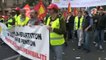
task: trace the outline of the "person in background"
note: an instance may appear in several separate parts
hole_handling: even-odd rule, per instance
[[[25,15],[26,12],[25,9],[21,9],[20,12],[20,14],[16,19],[15,25],[18,26],[23,26],[27,25],[30,18]]]
[[[15,18],[20,15],[20,10],[22,10],[18,7],[16,7],[15,10],[16,15],[14,16]]]
[[[93,43],[95,46],[96,48],[97,44],[97,34],[98,36],[97,31],[97,27],[99,16],[96,8],[93,8],[91,11],[93,22],[93,35],[94,33],[93,37],[93,41],[94,39]]]
[[[14,19],[16,19],[15,22],[15,26],[24,26],[28,25],[28,23],[30,19],[31,18],[27,17],[25,13],[26,13],[25,9],[22,9],[18,10],[15,16],[17,15],[18,16]],[[22,60],[28,60],[28,59],[22,56],[19,58]]]
[[[83,25],[84,37],[84,42],[83,47],[84,49],[87,53],[90,52],[90,41],[91,39],[90,38],[92,30],[93,21],[89,15],[89,14],[86,10],[84,13],[84,20]]]
[[[74,15],[73,17],[72,12],[69,12],[68,15],[66,22],[66,26],[68,35],[68,40],[72,39],[73,35],[74,22]]]
[[[105,21],[106,16],[103,12],[103,8],[101,6],[98,11],[98,16],[97,29],[97,48],[101,50],[103,50],[103,46],[104,36],[104,31],[106,23],[106,19]]]
[[[78,49],[82,49],[81,48],[83,44],[83,28],[82,30],[83,26],[83,23],[84,17],[82,13],[82,11],[79,11],[77,16],[75,17],[74,24],[74,30],[77,31],[78,41]]]
[[[49,11],[48,12],[50,16],[46,19],[48,20],[44,20],[46,21],[47,28],[49,29],[50,33],[50,46],[51,50],[55,51],[54,52],[54,55],[52,57],[54,56],[55,58],[55,60],[63,60],[62,54],[63,56],[62,51],[63,53],[63,45],[65,41],[64,36],[65,30],[66,32],[65,22],[64,21],[58,14],[59,9],[57,5],[55,4],[51,4],[47,7]],[[50,53],[51,55],[51,52]]]
[[[9,17],[6,23],[6,26],[9,28],[7,29],[11,29],[14,25],[15,27],[15,20],[14,15],[15,17],[15,12],[16,11],[12,10],[8,13],[8,17]]]
[[[15,11],[15,17],[14,15],[15,21],[16,22],[17,22],[17,18],[20,14],[20,10],[22,10],[18,7],[16,7],[14,11]],[[16,23],[15,24],[16,26]]]
[[[34,10],[31,10],[30,15],[31,18],[28,23],[29,27],[31,25],[41,25],[41,22],[38,17],[38,12]]]

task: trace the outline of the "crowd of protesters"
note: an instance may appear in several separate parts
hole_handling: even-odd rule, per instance
[[[25,15],[26,11],[23,9],[19,9],[21,8],[17,7],[8,12],[4,17],[1,10],[0,13],[0,22],[6,24],[6,27],[7,25],[8,29],[10,29],[15,26],[23,26],[30,25],[28,26],[39,25],[44,25],[42,24],[49,26],[47,27],[50,31],[50,43],[51,49],[53,49],[55,53],[56,60],[62,60],[63,47],[62,49],[63,44],[66,44],[67,46],[67,42],[73,39],[77,39],[78,43],[78,49],[79,49],[83,48],[88,54],[91,50],[90,47],[90,43],[92,43],[91,40],[93,40],[93,43],[96,45],[94,46],[100,50],[103,50],[104,48],[103,44],[104,40],[104,31],[106,27],[106,14],[104,13],[104,9],[101,7],[98,8],[100,9],[93,8],[92,11],[94,12],[89,13],[88,11],[80,10],[79,8],[77,15],[74,14],[73,11],[69,12],[68,11],[66,16],[64,16],[62,12],[60,14],[58,6],[54,4],[52,4],[48,6],[48,13],[46,17],[44,19],[42,23],[41,19],[40,21],[38,17],[38,12],[36,10],[32,9],[30,13],[30,18]],[[92,36],[93,36],[93,38],[89,38]]]
[[[103,41],[105,40],[104,37],[105,39],[104,35],[105,37],[104,33],[105,35],[104,31],[106,28],[106,13],[105,15],[104,11],[103,7],[99,7],[99,9],[95,8],[92,9],[90,14],[88,11],[82,11],[80,10],[77,15],[77,16],[72,15],[72,11],[70,15],[70,12],[68,17],[67,15],[66,24],[68,35],[68,40],[72,39],[74,38],[72,37],[77,38],[78,42],[78,49],[79,49],[83,48],[86,52],[90,52],[91,48],[90,50],[90,43],[91,43],[93,39],[94,42],[93,43],[95,44],[95,48],[96,46],[99,50],[103,50],[104,48],[103,49],[104,45],[103,47]]]

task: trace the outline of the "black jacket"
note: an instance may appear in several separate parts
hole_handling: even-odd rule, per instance
[[[99,16],[99,21],[98,19],[97,29],[100,30],[104,30],[106,26],[106,15],[104,14],[100,15]]]
[[[92,16],[93,22],[93,28],[94,30],[97,29],[98,22],[99,18],[99,15],[97,14]]]
[[[86,16],[84,19],[83,26],[83,30],[85,30],[91,23],[90,24],[91,18],[90,16]],[[87,30],[90,31],[92,30],[92,26]]]
[[[68,21],[70,22],[66,23],[66,26],[67,30],[70,30],[68,31],[73,30],[74,26],[74,18],[76,17],[72,16],[71,16]]]

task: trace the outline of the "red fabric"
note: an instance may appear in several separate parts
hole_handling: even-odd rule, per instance
[[[42,1],[43,0],[39,0],[41,1],[36,5],[34,6],[34,10],[38,12],[38,16],[39,20],[43,20],[43,19],[46,15],[46,10]]]
[[[30,10],[31,12],[30,7],[27,3],[27,6],[26,4],[24,8],[26,11],[26,16],[30,18]]]
[[[20,11],[20,8],[18,7],[16,7],[15,10]]]
[[[53,4],[51,4],[46,8],[51,9],[57,9],[58,10],[59,9],[57,5],[52,3]]]
[[[69,1],[68,6],[68,12],[71,12],[71,5]]]
[[[2,16],[4,20],[8,20],[9,17],[7,16]]]

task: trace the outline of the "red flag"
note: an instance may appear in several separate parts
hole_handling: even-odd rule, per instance
[[[40,1],[34,8],[37,12],[38,10],[38,14],[40,15],[38,15],[39,19],[43,20],[43,19],[46,15],[46,11],[43,3],[42,0],[40,0]]]
[[[71,12],[71,6],[69,1],[68,6],[68,13]]]
[[[30,6],[28,4],[24,6],[24,8],[26,11],[26,16],[30,18]]]

